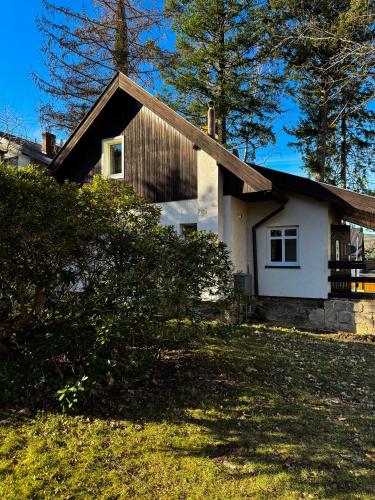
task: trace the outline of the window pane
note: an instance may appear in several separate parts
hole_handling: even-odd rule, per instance
[[[285,261],[288,262],[296,262],[297,260],[297,240],[295,239],[286,239],[285,242]]]
[[[122,144],[120,143],[118,144],[114,144],[110,145],[110,170],[111,174],[118,174],[122,172]]]
[[[276,240],[271,240],[271,261],[274,262],[281,262],[282,260],[282,240]]]
[[[271,237],[281,237],[282,235],[282,231],[280,230],[271,230]]]
[[[285,236],[297,236],[297,229],[295,228],[293,229],[286,229],[285,232]]]

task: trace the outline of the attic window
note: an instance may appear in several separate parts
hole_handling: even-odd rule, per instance
[[[122,178],[124,173],[123,145],[123,136],[113,138],[104,140],[102,146],[102,172],[103,176],[107,177],[118,178]]]

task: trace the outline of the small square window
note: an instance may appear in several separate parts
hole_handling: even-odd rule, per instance
[[[299,258],[298,253],[298,227],[285,227],[281,228],[269,228],[268,233],[268,263],[272,266],[298,266],[298,262]]]

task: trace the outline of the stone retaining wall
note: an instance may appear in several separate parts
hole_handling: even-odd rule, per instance
[[[272,297],[258,297],[257,302],[260,314],[267,320],[298,327],[321,330],[350,332],[354,333],[375,334],[375,300],[347,299],[342,298],[334,299],[307,299]]]

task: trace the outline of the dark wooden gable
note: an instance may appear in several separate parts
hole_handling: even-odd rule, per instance
[[[166,167],[165,172],[161,174],[169,178],[178,179],[178,186],[173,188],[176,194],[168,195],[168,199],[196,197],[189,193],[194,192],[194,175],[195,167],[190,164],[191,158],[196,159],[196,155],[190,148],[189,144],[204,151],[220,164],[243,181],[250,192],[266,191],[272,190],[272,184],[263,176],[250,166],[246,164],[200,130],[123,74],[118,73],[114,77],[101,96],[87,114],[54,159],[50,167],[52,173],[59,180],[71,179],[82,183],[87,176],[98,164],[101,152],[101,144],[98,139],[116,136],[125,130],[143,106],[152,112],[160,121],[154,120],[154,129],[158,128],[167,131],[160,146],[160,151],[165,151],[165,144],[169,144],[175,150],[168,153],[170,159],[166,162],[163,154],[152,157],[162,168]],[[154,196],[159,196],[160,188],[153,186]],[[191,175],[186,176],[186,166],[188,162]],[[144,147],[149,147],[150,143],[146,141]],[[188,157],[186,155],[187,145],[189,145]],[[144,183],[150,183],[149,179],[145,179]],[[152,148],[156,147],[153,141]],[[142,184],[138,182],[139,189]],[[141,140],[138,144],[143,145]]]
[[[142,106],[134,99],[126,95],[118,88],[102,108],[93,122],[84,131],[81,137],[70,150],[61,167],[54,172],[55,177],[60,181],[67,179],[79,183],[83,183],[93,169],[100,172],[100,164],[102,152],[102,140],[106,138],[114,137],[122,134],[125,128],[137,114]]]
[[[56,177],[61,180],[68,178],[76,182],[83,183],[92,173],[101,172],[102,140],[124,134],[124,155],[125,171],[124,180],[135,188],[136,193],[154,202],[162,202],[196,198],[197,194],[197,154],[192,142],[170,125],[136,100],[121,90],[117,90],[92,124],[85,132],[64,162],[63,168],[56,172]]]
[[[197,198],[197,153],[192,142],[146,107],[144,105],[128,124],[124,131],[125,182],[133,185],[137,193],[155,202],[171,201]]]

